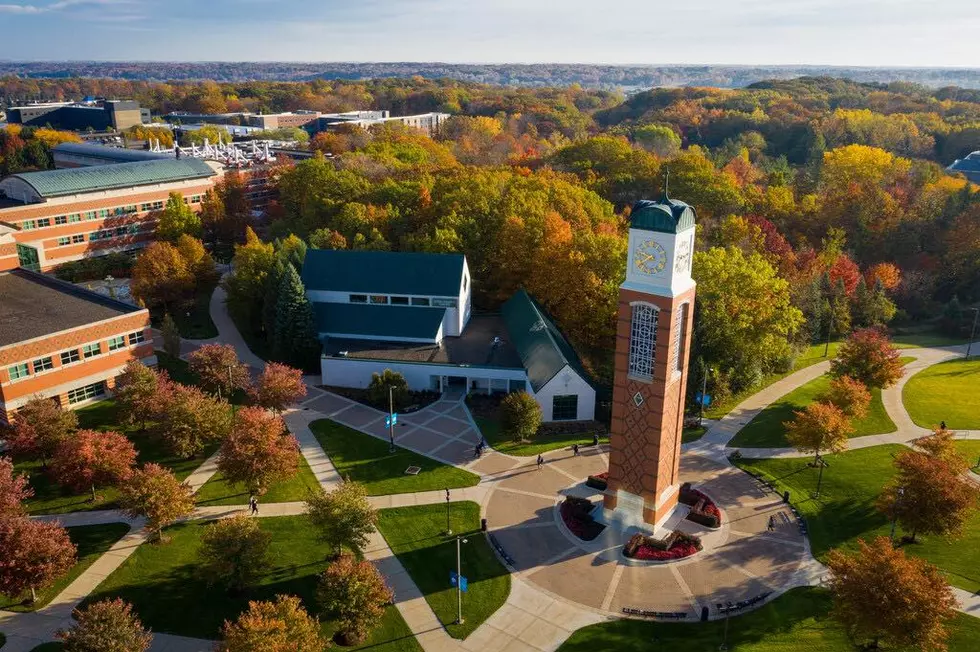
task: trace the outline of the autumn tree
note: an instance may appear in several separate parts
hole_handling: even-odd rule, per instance
[[[345,546],[360,555],[366,545],[377,520],[377,513],[370,503],[364,486],[356,482],[346,481],[328,493],[319,487],[311,491],[305,503],[305,511],[326,546],[339,555]]]
[[[149,630],[144,628],[138,617],[132,610],[132,606],[119,598],[95,602],[82,609],[75,609],[72,614],[75,621],[68,630],[59,630],[56,635],[63,643],[62,649],[66,652],[146,652],[150,647],[153,637]]]
[[[175,245],[181,257],[185,260],[194,280],[194,290],[198,292],[211,291],[216,285],[219,279],[219,275],[216,269],[215,261],[205,248],[201,240],[186,234],[182,234],[177,237]]]
[[[402,409],[407,405],[410,395],[407,381],[401,373],[385,368],[381,373],[372,373],[371,380],[367,388],[368,398],[371,403],[380,409],[388,409],[390,400],[395,410]]]
[[[175,246],[167,242],[151,242],[138,256],[132,270],[130,287],[133,296],[149,308],[163,307],[167,312],[178,302],[191,294],[195,287],[195,280],[190,266]]]
[[[3,552],[0,562],[0,593],[17,598],[30,590],[32,603],[37,599],[36,591],[49,587],[67,574],[76,561],[76,546],[71,542],[66,529],[56,522],[45,522],[22,517],[0,518],[0,548]]]
[[[272,484],[286,479],[296,473],[299,462],[299,446],[297,440],[287,432],[281,419],[260,407],[244,407],[237,412],[231,431],[221,444],[217,466],[226,481],[243,484],[251,494],[263,495]]]
[[[126,480],[131,474],[136,461],[136,448],[126,436],[118,432],[110,431],[79,430],[70,437],[65,438],[57,447],[50,471],[60,484],[70,487],[76,491],[82,491],[91,487],[93,503],[96,499],[96,485],[112,485]]]
[[[329,644],[321,635],[319,619],[308,614],[297,596],[277,595],[274,601],[249,601],[247,610],[241,613],[234,622],[226,620],[221,630],[223,640],[216,645],[218,652],[322,652]]]
[[[234,347],[229,344],[206,344],[189,354],[188,359],[190,370],[198,376],[202,385],[207,389],[216,393],[219,398],[223,396],[230,399],[234,391],[247,389],[250,385],[251,377],[248,367],[239,360]]]
[[[166,312],[160,325],[161,334],[163,341],[163,351],[175,358],[180,356],[182,339],[179,328],[169,312]]]
[[[862,419],[867,415],[871,400],[871,395],[868,389],[860,382],[845,375],[830,380],[829,387],[826,393],[820,399],[836,406],[848,417],[854,419]]]
[[[130,360],[121,374],[117,377],[115,391],[115,398],[120,407],[120,412],[129,424],[139,423],[141,430],[146,430],[147,421],[155,418],[160,410],[160,386],[159,377],[162,373],[148,367],[137,360]]]
[[[849,554],[839,550],[831,550],[827,562],[831,572],[830,589],[834,598],[833,617],[841,623],[854,641],[870,641],[870,647],[875,650],[882,644],[903,649],[945,651],[948,634],[945,623],[955,616],[957,603],[944,575],[936,567],[921,559],[907,556],[901,549],[894,548],[886,537],[878,537],[869,544],[859,538],[857,554]]]
[[[199,554],[202,572],[210,584],[224,584],[231,592],[238,593],[257,580],[271,563],[268,553],[272,535],[260,529],[258,520],[241,514],[227,518],[223,518],[205,527],[201,539]]]
[[[298,401],[307,394],[307,387],[303,381],[302,370],[278,363],[269,362],[257,379],[251,395],[257,404],[278,414],[282,413],[286,407]]]
[[[369,561],[358,561],[351,553],[344,553],[329,565],[319,577],[317,600],[322,614],[327,618],[337,621],[338,627],[337,640],[343,645],[359,644],[380,621],[387,605],[393,601],[394,595],[375,566]]]
[[[34,492],[30,485],[27,477],[22,474],[15,474],[12,460],[8,457],[0,457],[0,519],[22,516],[26,511],[23,505],[23,501],[33,496]]]
[[[173,242],[177,240],[180,235],[186,234],[196,238],[201,235],[202,226],[200,217],[185,201],[183,196],[177,192],[170,192],[165,207],[159,214],[155,234],[158,239]]]
[[[786,439],[800,452],[815,454],[815,461],[819,461],[821,451],[841,452],[847,449],[849,436],[853,429],[850,421],[842,409],[831,403],[816,401],[806,406],[803,411],[794,411],[794,419],[783,424],[786,429]]]
[[[238,323],[243,324],[250,328],[259,323],[267,277],[275,263],[275,253],[272,243],[263,243],[251,228],[246,229],[245,244],[236,246],[232,264],[233,272],[223,281],[227,292],[229,311],[238,319]]]
[[[232,419],[228,403],[208,395],[197,388],[172,382],[171,388],[161,408],[160,417],[155,427],[155,432],[166,444],[172,454],[189,459],[202,452],[208,443],[221,441],[229,432]]]
[[[179,481],[171,471],[155,463],[147,463],[143,468],[135,470],[130,477],[121,487],[121,501],[124,509],[132,518],[147,518],[146,528],[156,533],[158,542],[163,540],[162,528],[192,513],[194,509],[193,490],[187,483]]]
[[[862,383],[869,388],[887,388],[899,380],[904,372],[899,358],[900,354],[880,329],[868,328],[853,332],[846,342],[839,347],[837,357],[831,361],[831,374],[836,377],[848,376]]]
[[[335,230],[322,228],[324,229],[318,229],[310,233],[309,238],[310,246],[317,249],[332,250],[341,250],[349,248],[346,238],[342,234]]]
[[[77,430],[78,418],[74,411],[64,410],[53,400],[37,396],[32,398],[19,409],[6,442],[9,450],[15,455],[40,457],[43,465],[52,457],[59,443]]]
[[[540,406],[533,396],[526,392],[511,392],[501,402],[499,410],[502,432],[515,441],[528,441],[535,435],[541,423],[542,415]]]
[[[276,359],[300,367],[309,367],[312,361],[318,360],[320,346],[316,334],[312,306],[305,294],[305,290],[298,274],[293,266],[287,265],[279,285],[273,334],[271,340],[273,354]]]

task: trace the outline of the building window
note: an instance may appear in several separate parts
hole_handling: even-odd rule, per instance
[[[101,218],[105,218],[109,217],[110,213],[109,209],[100,209],[98,212],[98,217]]]
[[[86,359],[100,355],[102,353],[101,348],[99,343],[98,343],[84,345],[82,348],[83,353],[83,357]]]
[[[121,336],[114,337],[108,340],[108,351],[114,351],[120,349],[126,346],[126,340],[125,336],[119,335]]]
[[[118,236],[123,236],[127,234],[128,228],[127,226],[120,226],[122,227],[117,227],[115,230],[115,234],[118,238]]]
[[[129,334],[129,343],[131,346],[145,342],[145,339],[143,331],[137,331]]]
[[[67,216],[63,215],[61,216],[56,216],[54,219],[54,223],[57,225],[63,225],[67,223]]]
[[[392,305],[409,305],[409,297],[402,297],[392,296],[390,300]]]
[[[52,357],[48,356],[46,357],[34,360],[32,364],[33,366],[34,373],[50,370],[53,368],[53,362]]]
[[[430,298],[414,297],[411,300],[411,305],[416,306],[430,306]]]
[[[80,356],[77,349],[73,349],[71,350],[62,352],[60,355],[62,366],[66,365],[80,361]]]
[[[38,218],[37,221],[37,228],[47,227],[51,226],[51,218]]]
[[[557,395],[553,397],[552,416],[552,420],[577,420],[578,414],[578,395]]]
[[[36,220],[26,220],[21,223],[22,230],[32,230],[36,228]]]
[[[357,294],[350,294],[349,297],[349,303],[367,303],[367,295]]]
[[[83,401],[99,397],[105,394],[105,382],[102,381],[72,390],[67,393],[67,399],[69,404],[74,404]]]
[[[655,351],[657,323],[659,310],[654,306],[643,302],[632,305],[632,312],[631,333],[629,349],[629,376],[639,379],[648,381],[652,380]]]
[[[677,372],[682,372],[686,356],[686,333],[688,321],[688,315],[689,303],[684,303],[678,308],[676,322],[677,342],[674,348],[674,367]]]
[[[432,307],[457,308],[457,300],[455,299],[434,298],[432,301]]]
[[[27,363],[16,364],[8,368],[10,379],[11,381],[20,379],[30,375],[29,368]]]
[[[192,195],[190,199],[190,203],[193,204],[197,204],[201,203],[202,199],[202,195]]]
[[[77,234],[79,235],[74,235],[70,238],[72,239],[72,243],[76,244],[78,243],[82,243],[86,240],[84,234]]]
[[[81,214],[76,213],[74,214],[70,214],[68,217],[68,222],[71,223],[76,223],[81,221]]]
[[[384,295],[370,295],[370,304],[388,304],[388,297]]]
[[[58,246],[65,246],[70,244],[71,242],[71,238],[66,236],[67,237],[58,237],[57,242]]]

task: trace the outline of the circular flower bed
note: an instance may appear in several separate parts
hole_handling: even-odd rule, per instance
[[[559,511],[566,527],[577,537],[586,541],[593,540],[604,530],[605,526],[594,521],[590,514],[593,508],[592,502],[582,498],[569,497],[560,504]]]
[[[623,553],[626,557],[639,560],[658,561],[676,560],[690,556],[703,549],[700,538],[675,529],[664,539],[659,539],[638,533],[633,535],[624,547]]]
[[[681,559],[692,555],[699,551],[697,547],[693,543],[675,544],[670,550],[658,550],[650,546],[642,545],[638,548],[633,558],[640,560],[652,560],[661,561]]]

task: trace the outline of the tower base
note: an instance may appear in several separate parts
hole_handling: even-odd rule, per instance
[[[673,523],[684,518],[690,510],[690,507],[678,503],[679,485],[672,485],[664,490],[655,502],[648,501],[642,497],[620,489],[613,492],[606,492],[602,507],[597,507],[592,514],[595,521],[608,526],[614,526],[623,530],[633,527],[650,532],[657,537],[658,530],[668,527],[673,530]]]

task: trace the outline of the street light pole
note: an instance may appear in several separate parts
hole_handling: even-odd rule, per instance
[[[706,395],[706,383],[708,374],[714,370],[706,366],[706,364],[702,363],[703,369],[703,377],[701,397],[700,402],[699,427],[703,425],[704,407]]]
[[[447,536],[451,536],[453,534],[451,529],[450,518],[450,491],[447,487],[445,490],[446,494],[447,516],[447,528],[446,532]]]
[[[394,425],[393,406],[393,387],[389,385],[389,453],[395,453],[395,446],[393,432]]]
[[[464,622],[461,609],[462,580],[461,567],[461,544],[469,542],[467,539],[463,539],[461,535],[457,535],[456,540],[457,546],[457,569],[456,573],[457,603],[457,617],[456,624],[463,624]]]
[[[966,360],[969,360],[973,341],[975,337],[978,323],[978,317],[980,317],[980,308],[971,308],[974,314],[974,317],[972,325],[970,338],[968,342],[968,345],[966,353]]]
[[[723,644],[719,648],[720,652],[724,652],[728,650],[727,641],[729,621],[731,610],[733,605],[731,601],[728,601],[726,607],[726,613]]]

